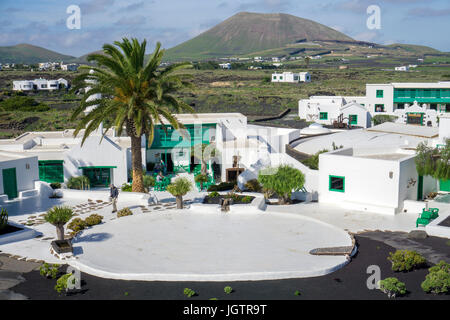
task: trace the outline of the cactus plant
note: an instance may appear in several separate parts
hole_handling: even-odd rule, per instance
[[[8,220],[8,211],[7,213],[6,209],[2,208],[0,211],[0,230],[6,228]]]

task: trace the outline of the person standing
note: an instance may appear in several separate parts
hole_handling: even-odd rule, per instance
[[[112,184],[110,186],[110,197],[112,202],[113,208],[112,213],[117,212],[117,201],[119,192],[116,186]]]

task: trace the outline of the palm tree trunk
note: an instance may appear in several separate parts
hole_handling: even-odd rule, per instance
[[[143,182],[142,154],[141,147],[141,137],[137,137],[131,134],[131,142],[132,164],[132,192],[138,192],[145,193],[145,190]]]
[[[177,209],[183,209],[183,201],[182,196],[176,196],[176,199]]]
[[[201,163],[201,174],[207,175],[207,165],[206,161],[202,160]]]
[[[60,240],[64,240],[64,225],[55,225],[57,233],[57,239]]]

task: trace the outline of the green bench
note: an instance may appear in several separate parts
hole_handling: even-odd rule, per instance
[[[416,224],[416,229],[419,225],[423,225],[425,226],[429,224],[432,220],[436,219],[439,215],[438,216],[439,209],[437,208],[431,208],[427,210],[423,209],[422,213],[418,219],[417,217]]]

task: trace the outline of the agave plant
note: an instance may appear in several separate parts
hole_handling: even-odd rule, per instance
[[[55,226],[57,231],[57,239],[60,240],[64,240],[64,226],[73,216],[73,211],[70,207],[64,206],[56,206],[48,210],[46,215],[45,216],[45,220]]]

